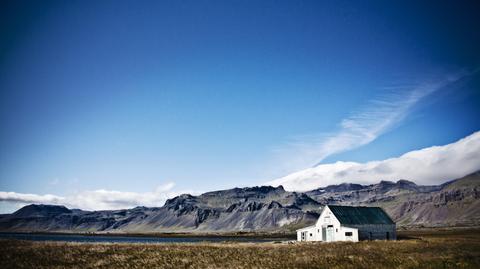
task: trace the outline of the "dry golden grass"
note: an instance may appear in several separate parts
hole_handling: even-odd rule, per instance
[[[4,240],[0,242],[0,268],[162,268],[480,268],[480,239],[479,230],[459,230],[461,231],[405,232],[399,234],[402,239],[398,241],[379,241],[352,243],[306,243],[300,244],[244,243],[161,244],[118,244],[33,242]]]

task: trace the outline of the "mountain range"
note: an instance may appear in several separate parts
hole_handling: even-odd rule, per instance
[[[138,207],[120,210],[87,211],[55,205],[28,205],[11,214],[0,215],[0,231],[5,232],[109,232],[116,233],[187,232],[198,233],[247,231],[264,232],[289,232],[301,227],[311,225],[316,221],[323,206],[328,204],[345,205],[380,206],[396,221],[398,227],[436,227],[459,226],[476,226],[480,224],[480,171],[438,186],[421,186],[407,180],[389,181],[382,181],[377,184],[365,185],[344,183],[339,185],[332,185],[305,192],[288,192],[282,186],[274,187],[268,186],[240,188],[209,192],[196,196],[184,194],[168,200],[163,207]]]

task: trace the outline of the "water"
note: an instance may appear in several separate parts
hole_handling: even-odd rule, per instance
[[[21,240],[44,241],[80,242],[99,243],[189,243],[212,242],[222,242],[226,241],[241,242],[269,242],[287,240],[286,238],[270,238],[236,237],[217,236],[187,237],[166,237],[144,236],[132,236],[110,235],[89,235],[67,234],[44,234],[22,233],[0,233],[0,239],[16,239]]]

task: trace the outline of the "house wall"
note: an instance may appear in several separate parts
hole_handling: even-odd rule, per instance
[[[297,241],[322,241],[321,238],[321,230],[314,226],[315,227],[309,227],[299,230],[297,230]],[[302,233],[305,233],[305,236],[302,240]]]
[[[325,225],[329,225],[340,226],[340,222],[338,220],[327,206],[323,208],[323,210],[317,221],[315,226],[320,227],[324,226]]]
[[[339,232],[335,234],[335,241],[348,241],[357,242],[359,241],[358,230],[358,229],[350,227],[346,227],[342,226],[339,230]]]
[[[358,230],[358,234],[359,240],[396,240],[396,225],[373,225],[369,224],[371,225],[350,225],[350,227],[359,229]]]
[[[356,228],[342,226],[338,220],[328,207],[325,207],[316,223],[317,232],[320,229],[320,241],[349,241],[358,242],[358,232]]]

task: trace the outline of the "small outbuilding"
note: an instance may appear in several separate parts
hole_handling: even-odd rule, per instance
[[[322,241],[326,242],[343,241],[351,241],[356,242],[360,240],[396,240],[396,225],[393,221],[383,209],[379,207],[366,207],[360,206],[358,207],[348,206],[326,205],[322,211],[315,225],[307,227],[297,230],[297,241]]]

